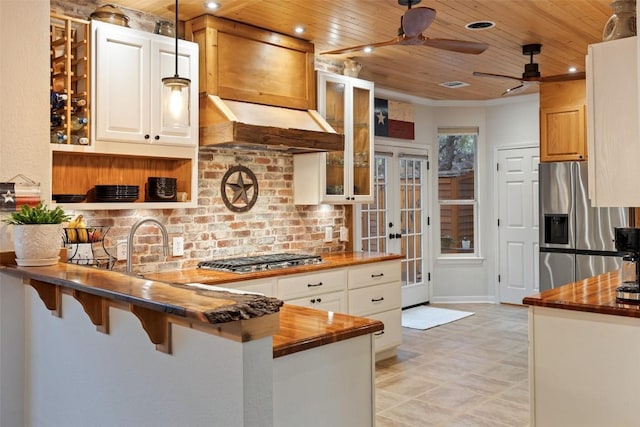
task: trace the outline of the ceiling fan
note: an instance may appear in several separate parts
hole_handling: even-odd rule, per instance
[[[502,92],[502,96],[516,93],[533,84],[537,84],[541,82],[549,82],[571,80],[584,78],[585,73],[576,73],[542,77],[539,68],[539,64],[533,62],[533,57],[541,52],[542,44],[527,44],[522,46],[522,54],[530,56],[530,62],[525,64],[524,71],[521,78],[512,76],[498,74],[479,72],[473,72],[473,76],[484,77],[492,77],[512,80],[519,82],[519,84]]]
[[[479,54],[485,51],[489,47],[487,44],[460,40],[431,38],[426,37],[421,33],[428,28],[434,20],[436,16],[436,12],[433,8],[424,7],[412,8],[412,6],[421,2],[421,0],[398,0],[398,4],[409,7],[401,18],[401,25],[395,38],[387,41],[338,49],[320,53],[323,54],[340,54],[363,50],[369,48],[374,48],[392,45],[422,45],[445,50],[469,54]]]

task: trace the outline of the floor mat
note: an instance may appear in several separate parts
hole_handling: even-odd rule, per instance
[[[405,327],[424,330],[461,319],[473,315],[473,312],[462,311],[447,309],[425,306],[420,306],[402,311],[402,326]]]

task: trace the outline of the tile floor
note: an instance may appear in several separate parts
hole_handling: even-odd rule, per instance
[[[474,312],[472,316],[427,330],[403,329],[403,344],[399,347],[397,357],[380,362],[376,365],[376,393],[377,427],[414,427],[436,426],[457,427],[488,426],[495,427],[510,426],[517,427],[529,425],[528,347],[527,307],[496,304],[434,304],[431,306]]]

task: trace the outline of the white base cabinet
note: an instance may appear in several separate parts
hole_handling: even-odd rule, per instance
[[[530,426],[551,427],[579,426],[584,427],[619,426],[638,426],[637,404],[640,393],[640,373],[635,368],[640,356],[640,318],[531,306],[529,310],[529,363],[531,415]]]
[[[394,356],[397,348],[402,342],[401,319],[401,265],[399,260],[392,260],[361,265],[317,271],[313,273],[288,275],[277,278],[255,280],[225,284],[225,287],[251,292],[256,292],[279,298],[288,304],[301,306],[379,320],[384,323],[384,330],[374,333],[374,344],[377,361]]]
[[[308,274],[299,274],[278,278],[276,297],[290,304],[376,319],[384,322],[384,330],[374,333],[375,349],[378,360],[395,355],[395,349],[402,343],[401,326],[401,270],[400,261],[394,260],[329,270]]]

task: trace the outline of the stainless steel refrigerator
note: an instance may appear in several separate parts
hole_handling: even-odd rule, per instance
[[[539,164],[539,201],[540,217],[539,238],[540,254],[539,263],[540,291],[549,289],[620,268],[621,258],[615,249],[614,236],[614,227],[627,227],[627,208],[593,208],[588,197],[587,162],[555,162]]]

